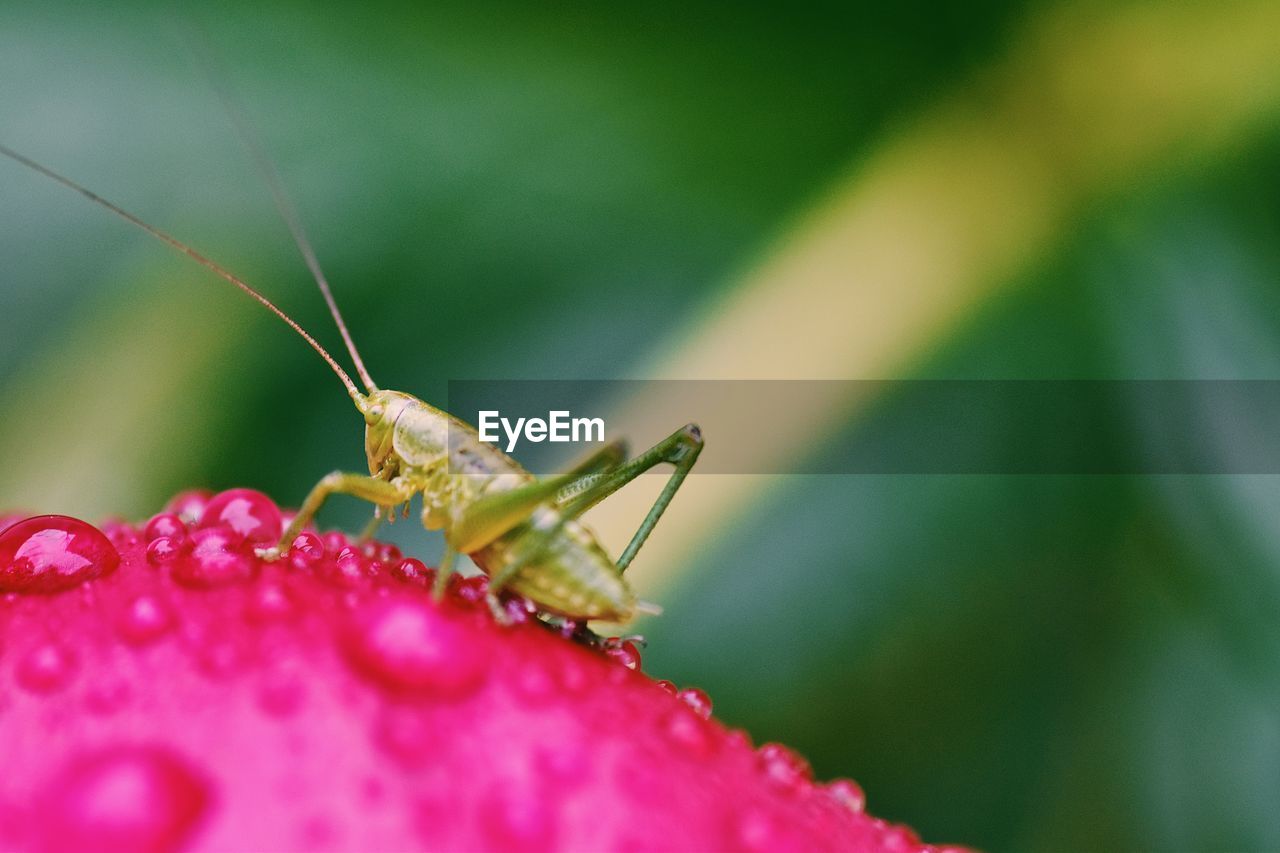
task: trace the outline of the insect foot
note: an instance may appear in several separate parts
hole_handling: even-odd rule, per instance
[[[281,510],[256,492],[186,493],[145,523],[95,525],[62,516],[0,517],[0,756],[0,850],[586,850],[928,850],[910,830],[866,815],[860,788],[848,780],[817,784],[803,758],[778,744],[754,748],[747,736],[714,720],[706,694],[645,676],[636,644],[622,639],[595,650],[551,630],[517,598],[501,602],[510,627],[499,629],[488,607],[484,578],[452,578],[438,604],[430,594],[434,571],[388,544],[305,529],[275,562],[263,561],[256,550],[280,532]]]

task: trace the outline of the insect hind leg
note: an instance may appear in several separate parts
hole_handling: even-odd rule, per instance
[[[689,423],[633,459],[598,476],[595,483],[563,500],[559,505],[568,516],[576,517],[614,493],[640,475],[660,464],[671,464],[675,467],[670,478],[616,563],[619,572],[624,572],[645,542],[695,463],[703,448],[704,442],[700,428],[695,424]]]

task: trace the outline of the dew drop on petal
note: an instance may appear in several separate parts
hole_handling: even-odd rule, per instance
[[[199,525],[202,529],[221,527],[232,530],[242,541],[262,546],[275,545],[283,531],[281,511],[278,506],[263,493],[250,489],[238,488],[222,492],[211,499],[205,509]]]
[[[146,558],[149,565],[158,566],[172,562],[181,555],[182,549],[181,543],[167,536],[160,536],[150,541],[146,548]]]
[[[676,694],[677,698],[686,704],[699,716],[705,719],[710,718],[712,711],[712,702],[708,694],[697,688],[692,687],[679,690]]]
[[[201,519],[210,500],[214,494],[206,489],[184,491],[172,498],[164,509],[178,516],[187,525],[197,524]]]
[[[232,535],[224,530],[213,528],[195,531],[191,538],[191,549],[173,563],[172,576],[178,582],[191,587],[209,587],[244,581],[254,576],[257,568],[256,560],[238,549]]]
[[[656,685],[671,695],[675,696],[678,692],[678,689],[674,683],[668,680],[657,680]]]
[[[207,809],[211,796],[206,782],[186,761],[158,747],[125,745],[80,757],[41,796],[41,810],[50,849],[161,851],[178,848],[189,838]]]
[[[807,761],[786,746],[775,743],[768,743],[761,746],[757,752],[759,762],[767,778],[773,783],[784,790],[793,791],[800,789],[811,779],[812,773]]]
[[[605,655],[615,662],[630,670],[640,669],[641,661],[640,653],[635,643],[630,640],[608,644],[605,649]]]
[[[103,532],[81,520],[61,515],[45,515],[28,518],[9,525],[0,535],[0,591],[49,593],[68,589],[115,570],[120,562],[119,552]]]
[[[150,542],[162,537],[166,537],[176,541],[186,536],[187,532],[187,526],[180,516],[172,512],[163,512],[152,517],[144,528],[143,535],[145,540]]]
[[[404,767],[420,767],[436,756],[443,745],[440,739],[445,735],[430,724],[429,719],[415,706],[394,704],[387,707],[376,724],[373,740],[386,754]]]
[[[259,706],[272,716],[283,717],[291,716],[301,709],[306,699],[306,690],[300,676],[294,669],[286,667],[270,671],[265,676],[258,695]]]
[[[551,850],[555,842],[556,828],[555,814],[550,794],[544,790],[535,795],[500,789],[486,798],[488,817],[484,824],[486,834],[497,849],[513,849],[525,851]]]
[[[461,698],[477,690],[486,678],[490,652],[488,638],[463,614],[452,613],[419,600],[391,598],[377,601],[358,610],[347,633],[345,647],[349,658],[359,672],[383,687],[392,691],[428,694],[443,698]]]
[[[172,628],[174,621],[172,612],[164,602],[154,596],[147,594],[141,594],[128,603],[119,625],[121,633],[125,640],[136,645],[140,645],[152,642],[162,636]]]
[[[861,787],[854,780],[844,779],[837,779],[830,782],[826,787],[827,792],[837,801],[854,813],[863,813],[865,809],[865,795]]]
[[[76,660],[70,651],[53,643],[43,643],[32,648],[17,664],[15,678],[19,685],[34,693],[50,693],[60,690],[69,683],[76,669]]]
[[[393,576],[408,583],[421,586],[425,584],[429,575],[429,571],[423,562],[414,558],[405,558],[395,564],[391,572]]]
[[[771,850],[777,847],[782,834],[777,819],[765,812],[754,809],[750,809],[736,816],[731,847],[755,851]]]
[[[247,606],[247,614],[256,621],[265,622],[287,618],[295,612],[295,604],[285,587],[278,583],[268,582],[261,585],[251,593]]]
[[[304,530],[295,538],[289,549],[289,556],[290,564],[295,568],[301,570],[311,569],[324,560],[326,553],[325,544],[318,535]]]
[[[663,730],[668,739],[682,752],[696,759],[704,759],[714,751],[715,744],[709,725],[694,712],[685,708],[675,707],[667,714],[662,723]]]
[[[885,827],[880,838],[881,848],[886,851],[910,851],[915,849],[921,841],[914,831],[905,826],[889,824]]]
[[[523,699],[531,703],[541,703],[549,700],[556,696],[559,690],[559,686],[554,678],[540,662],[529,662],[518,669],[511,679],[515,689]]]

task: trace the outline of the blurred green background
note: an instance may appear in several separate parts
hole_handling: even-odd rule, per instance
[[[1044,2],[767,5],[708,3],[482,3],[230,4],[190,14],[208,33],[283,173],[378,382],[440,401],[447,379],[672,376],[750,378],[1280,378],[1280,8],[1273,2]],[[668,612],[644,624],[649,672],[709,690],[724,721],[803,750],[821,777],[856,777],[876,814],[914,825],[925,838],[995,849],[1280,849],[1280,484],[1274,476],[838,476],[694,477],[635,564],[636,587]],[[246,299],[47,181],[0,163],[0,504],[74,514],[147,516],[181,487],[250,485],[293,502],[326,470],[363,465],[360,423],[331,376],[307,349]],[[337,342],[302,264],[165,3],[48,3],[0,5],[0,137],[180,236],[258,285],[329,343]],[[790,436],[761,438],[760,453],[815,459],[894,419],[892,404],[850,400],[837,411],[796,412]],[[365,511],[349,501],[327,509],[326,523],[356,527]],[[392,535],[429,556],[439,542],[402,524]],[[1148,423],[1118,414],[1112,425],[1140,449]],[[613,544],[627,520],[601,506],[600,530]],[[1225,422],[1211,439],[1228,454],[1233,430],[1276,427]]]

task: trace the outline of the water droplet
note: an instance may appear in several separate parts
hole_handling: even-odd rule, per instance
[[[351,544],[345,535],[340,531],[330,531],[322,535],[322,540],[325,546],[326,551],[330,554],[338,554],[344,548]]]
[[[180,493],[170,500],[165,509],[175,514],[188,525],[196,524],[200,521],[213,494],[207,490],[188,490]]]
[[[261,585],[253,593],[248,603],[248,615],[258,621],[263,622],[286,618],[295,611],[295,606],[293,601],[285,587],[277,583],[269,582]]]
[[[451,613],[418,600],[391,598],[365,607],[357,613],[347,637],[346,648],[353,663],[361,673],[390,690],[431,694],[444,698],[459,699],[477,690],[486,677],[490,652],[488,639],[465,614]]]
[[[692,709],[696,714],[704,719],[710,718],[712,711],[712,702],[708,694],[697,688],[690,687],[677,691],[677,697]]]
[[[111,679],[90,687],[85,696],[85,707],[93,713],[104,716],[116,713],[126,707],[131,697],[131,690],[129,684],[122,680]]]
[[[129,746],[87,755],[74,762],[43,794],[41,813],[50,849],[137,850],[172,850],[183,845],[208,807],[210,796],[206,782],[181,758],[157,747]]]
[[[221,492],[209,501],[199,524],[202,529],[221,527],[230,529],[243,541],[263,546],[276,544],[283,531],[281,512],[274,502],[264,494],[255,490],[239,488]]]
[[[165,603],[152,595],[142,594],[133,599],[128,605],[120,623],[121,633],[127,641],[139,645],[151,642],[164,635],[174,624],[173,614]]]
[[[522,666],[515,672],[513,680],[515,688],[525,700],[535,703],[545,702],[555,696],[559,690],[559,686],[554,678],[540,662],[532,662]]]
[[[731,846],[754,851],[760,851],[778,848],[782,833],[778,820],[765,812],[752,809],[737,815],[734,830],[734,842]]]
[[[138,544],[141,540],[141,534],[131,525],[122,521],[108,521],[102,525],[102,531],[113,545],[119,550],[126,550]]]
[[[177,514],[172,512],[163,512],[152,517],[145,526],[143,533],[145,539],[149,542],[165,536],[178,542],[187,535],[187,526]]]
[[[192,546],[190,552],[183,555],[173,563],[172,575],[178,582],[188,586],[199,587],[217,586],[246,580],[253,577],[257,568],[256,560],[236,549],[233,533],[217,528],[196,530],[191,537]]]
[[[443,745],[442,741],[443,733],[432,726],[428,716],[415,706],[392,705],[387,707],[376,724],[374,739],[378,746],[399,763],[407,767],[420,767],[437,754]]]
[[[10,525],[0,535],[0,590],[11,592],[54,592],[71,588],[91,579],[114,571],[120,563],[119,551],[101,531],[85,522],[71,517],[56,515],[45,515],[28,518]]]
[[[914,850],[920,843],[920,839],[913,830],[908,827],[900,825],[888,824],[883,829],[880,837],[881,849],[888,851],[901,851]]]
[[[688,709],[677,707],[668,712],[663,722],[663,730],[669,739],[682,751],[694,758],[703,759],[709,756],[714,750],[715,745],[708,724],[695,713]]]
[[[630,670],[639,670],[641,663],[641,655],[635,643],[630,641],[623,641],[611,640],[606,646],[604,651],[605,655],[615,662]]]
[[[19,662],[16,668],[15,677],[18,683],[29,691],[37,693],[51,693],[59,690],[69,683],[75,671],[75,659],[70,651],[52,643],[44,643],[30,650]]]
[[[785,790],[792,791],[799,790],[811,779],[812,773],[807,761],[787,747],[776,743],[768,743],[761,746],[757,752],[759,762],[767,777],[772,783]]]
[[[430,572],[422,561],[412,558],[407,558],[398,562],[392,570],[392,575],[397,578],[408,583],[419,586],[425,585]]]
[[[243,650],[229,637],[208,637],[200,640],[197,647],[196,662],[201,672],[213,679],[226,678],[242,670],[245,656]]]
[[[545,850],[553,847],[556,833],[556,815],[548,792],[524,793],[503,788],[492,793],[485,801],[488,805],[488,818],[483,825],[486,833],[498,849]]]
[[[259,704],[266,712],[275,716],[284,717],[294,714],[303,706],[306,696],[305,686],[299,675],[297,665],[277,665],[266,673],[258,695]]]
[[[536,606],[523,597],[511,597],[506,599],[501,603],[509,624],[514,625],[526,623],[536,615]]]
[[[325,544],[318,535],[308,531],[303,531],[296,537],[290,547],[289,556],[291,565],[298,570],[308,570],[313,568],[325,559],[326,553]]]
[[[577,784],[583,781],[592,764],[590,754],[585,746],[580,740],[566,739],[540,752],[535,759],[537,766],[541,768],[549,778],[565,785]]]
[[[654,683],[666,692],[673,696],[677,694],[678,690],[675,684],[668,680],[660,680]]]
[[[837,801],[854,813],[859,814],[865,812],[865,795],[861,787],[854,780],[844,779],[837,779],[830,782],[826,787],[827,792]]]
[[[161,536],[149,542],[146,549],[146,558],[149,565],[158,566],[169,563],[177,559],[182,554],[182,543],[166,536]]]
[[[330,579],[342,584],[355,586],[364,582],[372,574],[370,563],[355,547],[347,546],[338,553],[335,563],[335,571],[330,574]]]
[[[584,690],[590,682],[590,675],[580,661],[573,657],[564,661],[557,671],[558,682],[563,693],[568,694],[575,694]]]
[[[468,577],[461,577],[455,576],[451,585],[456,595],[463,600],[473,603],[478,603],[484,600],[488,587],[488,577],[481,575],[475,575]]]

